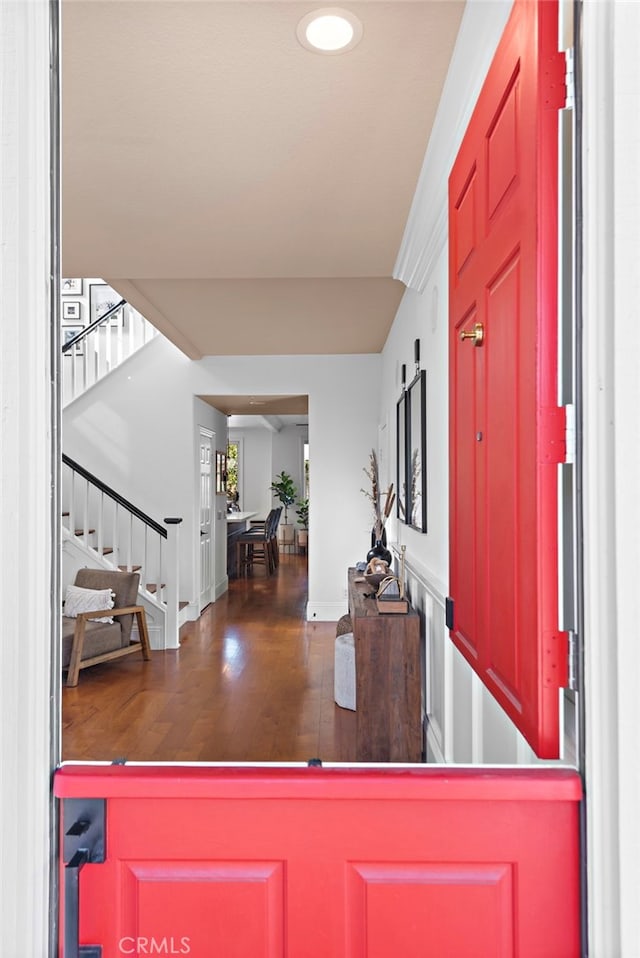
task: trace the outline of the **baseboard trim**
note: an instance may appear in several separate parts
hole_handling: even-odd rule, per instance
[[[307,621],[322,621],[337,622],[339,618],[347,612],[346,601],[336,603],[322,602],[307,602],[306,617]]]
[[[158,626],[154,626],[150,625],[147,616],[147,629],[151,651],[157,651],[164,650],[164,632],[162,628]],[[137,625],[134,621],[131,634],[132,641],[140,641]]]
[[[445,764],[445,757],[441,745],[432,728],[430,723],[427,718],[426,741],[426,755],[427,763]]]
[[[218,600],[221,596],[227,592],[229,587],[229,581],[228,576],[225,576],[220,582],[216,583],[214,591],[214,602]]]

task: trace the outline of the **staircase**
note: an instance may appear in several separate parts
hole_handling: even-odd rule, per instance
[[[178,552],[178,532],[181,518],[166,518],[162,526],[67,456],[63,454],[62,483],[63,507],[62,521],[63,563],[66,582],[73,581],[77,569],[84,566],[126,571],[137,571],[140,575],[139,601],[146,609],[151,647],[155,649],[178,648],[182,609],[188,604],[178,602],[179,561]]]
[[[61,368],[63,408],[139,350],[157,334],[157,330],[137,311],[124,300],[124,298],[105,309],[104,313],[86,326],[62,326],[62,356]]]
[[[179,564],[178,541],[181,518],[167,518],[160,524],[77,462],[62,455],[62,502],[63,575],[65,584],[73,581],[78,568],[87,567],[140,572],[139,603],[145,606],[151,648],[156,649],[178,648],[182,611],[189,603],[178,601]],[[99,318],[69,336],[71,330],[63,326],[62,360],[63,406],[67,406],[153,338],[158,332],[122,298],[108,307]]]

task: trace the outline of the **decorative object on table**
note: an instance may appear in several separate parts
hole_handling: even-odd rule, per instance
[[[376,596],[376,605],[379,613],[386,614],[406,614],[409,610],[409,604],[404,595],[404,582],[398,577],[392,575],[388,575],[380,582]]]
[[[377,453],[372,449],[370,456],[369,468],[362,467],[371,484],[371,490],[361,489],[363,493],[372,503],[374,518],[374,522],[372,530],[372,547],[367,554],[367,561],[374,557],[378,557],[390,564],[392,557],[385,544],[386,540],[385,524],[391,512],[395,498],[394,487],[392,482],[384,494],[380,493]]]
[[[289,545],[293,544],[294,538],[294,529],[293,524],[288,524],[288,508],[295,503],[297,495],[297,490],[292,477],[283,470],[275,479],[269,487],[284,508],[284,523],[280,523],[278,529],[278,537],[282,545]]]
[[[366,582],[377,591],[380,584],[384,579],[390,575],[389,562],[377,556],[373,556],[369,561],[365,570],[364,577]]]

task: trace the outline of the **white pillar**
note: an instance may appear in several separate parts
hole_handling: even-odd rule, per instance
[[[165,518],[164,522],[167,528],[166,560],[162,564],[163,570],[162,575],[166,577],[165,593],[166,607],[164,649],[176,649],[180,648],[178,615],[179,611],[179,588],[180,566],[179,541],[179,531],[182,518]],[[160,598],[160,584],[157,591]]]
[[[638,185],[640,158],[640,70],[636,45],[640,32],[640,4],[623,0],[585,0],[583,7],[584,138],[583,155],[584,191],[584,352],[585,643],[586,759],[590,955],[614,958],[638,955],[640,936],[640,822],[640,764],[638,760],[637,729],[640,722],[640,643],[638,636],[640,593],[637,577],[640,566],[640,428],[640,349],[637,306],[640,294],[640,195]]]
[[[51,744],[51,597],[57,590],[52,572],[52,451],[53,445],[50,348],[50,269],[49,58],[50,15],[55,12],[46,0],[4,0],[0,5],[0,458],[0,917],[1,951],[4,958],[42,958],[49,953],[50,846],[50,774],[56,751]]]

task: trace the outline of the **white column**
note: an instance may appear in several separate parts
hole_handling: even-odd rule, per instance
[[[42,958],[49,953],[50,844],[50,773],[56,750],[51,747],[50,674],[52,570],[52,417],[50,348],[49,31],[51,8],[46,0],[4,0],[0,5],[0,468],[0,882],[0,950],[5,958]]]
[[[640,762],[638,750],[638,730],[640,723],[640,484],[640,187],[639,179],[640,163],[640,61],[638,57],[638,44],[640,37],[640,3],[626,0],[616,3],[614,29],[614,175],[615,251],[614,274],[615,304],[614,359],[616,541],[617,666],[618,672],[618,809],[620,828],[620,898],[621,954],[640,953],[640,818]]]
[[[637,955],[640,938],[640,823],[640,769],[636,733],[640,722],[640,643],[638,636],[640,593],[637,577],[640,566],[640,429],[640,348],[638,330],[638,304],[640,293],[640,208],[638,184],[640,145],[637,118],[640,113],[640,72],[636,47],[640,29],[640,4],[624,0],[586,0],[583,7],[584,65],[584,360],[585,632],[586,760],[590,955],[612,958]]]
[[[179,587],[180,565],[179,542],[179,531],[182,518],[170,518],[163,519],[167,529],[166,559],[162,563],[163,570],[162,574],[166,581],[164,592],[166,600],[166,609],[164,643],[164,649],[176,649],[180,648],[178,619],[179,607]],[[158,597],[160,597],[160,582],[158,588]]]

